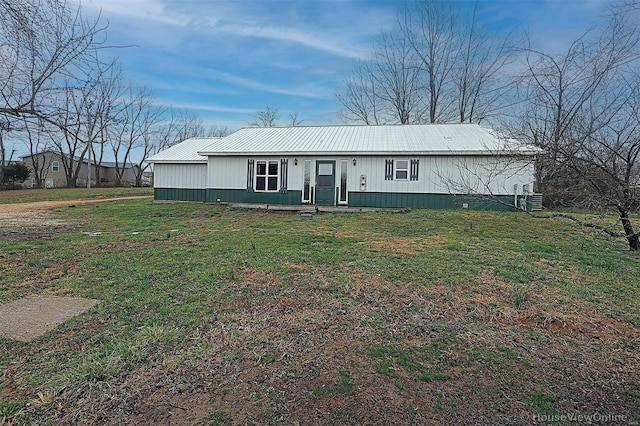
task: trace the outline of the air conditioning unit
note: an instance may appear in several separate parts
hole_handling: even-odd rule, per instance
[[[533,193],[531,196],[531,211],[541,211],[543,208],[543,194],[537,193]]]

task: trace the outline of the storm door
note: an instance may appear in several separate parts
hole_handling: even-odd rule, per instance
[[[336,196],[335,189],[335,161],[318,160],[320,161],[316,161],[316,205],[335,205]]]

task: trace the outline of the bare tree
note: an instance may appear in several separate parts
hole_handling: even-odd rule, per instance
[[[60,124],[65,130],[64,131],[57,127],[51,129],[47,134],[50,139],[50,144],[59,155],[66,179],[66,186],[70,188],[76,187],[77,181],[81,167],[82,161],[90,145],[84,142],[83,136],[85,136],[85,125],[89,126],[86,130],[91,131],[95,122],[85,123],[85,111],[91,107],[92,101],[89,97],[89,93],[82,88],[75,88],[70,86],[63,92],[64,100],[69,107],[65,110],[61,110],[55,118],[55,122]]]
[[[74,6],[62,0],[0,0],[0,104],[0,115],[35,117],[65,130],[64,124],[56,121],[60,114],[59,109],[65,106],[58,103],[59,99],[55,92],[63,82],[73,80],[78,71],[93,63],[94,54],[103,42],[104,27],[100,25],[99,19],[88,21],[82,15],[80,6]]]
[[[640,0],[624,0],[620,8],[620,12],[623,13],[626,11],[635,11],[640,10]]]
[[[423,123],[426,113],[425,104],[423,98],[423,88],[420,70],[416,57],[409,41],[405,38],[383,33],[381,43],[374,47],[372,66],[374,70],[372,77],[378,88],[377,92],[381,99],[391,106],[393,121],[403,124]]]
[[[379,124],[386,122],[405,124],[419,123],[423,121],[426,111],[422,95],[423,91],[420,70],[413,49],[406,38],[389,33],[384,33],[379,42],[374,45],[371,59],[358,64],[353,77],[347,81],[347,86],[344,93],[337,96],[345,109],[345,118],[352,121],[363,121],[367,124]]]
[[[105,128],[112,119],[111,113],[117,94],[112,91],[111,72],[116,62],[104,66],[95,56],[93,68],[87,70],[82,80],[71,79],[64,81],[64,86],[51,93],[57,95],[56,104],[65,106],[60,108],[46,120],[42,119],[40,121],[49,125],[52,130],[49,134],[52,144],[61,158],[61,162],[66,176],[66,185],[71,188],[76,186],[82,163],[90,152],[92,143],[100,143]]]
[[[131,141],[132,147],[138,150],[139,160],[134,164],[132,160],[130,164],[135,165],[135,186],[141,186],[144,173],[150,166],[145,160],[154,152],[158,136],[158,127],[164,116],[165,112],[165,108],[157,107],[153,106],[153,93],[147,88],[140,88],[137,93],[137,100],[134,105],[136,109],[141,109],[138,119],[134,122],[138,130],[134,132],[137,136],[135,141]],[[121,172],[124,173],[124,167]]]
[[[4,140],[4,136],[10,132],[11,128],[11,122],[8,120],[0,120],[0,181],[2,181],[4,168],[7,164],[6,163],[6,152]]]
[[[301,125],[304,120],[300,120],[298,117],[298,111],[291,113],[288,116],[291,126],[295,127]]]
[[[490,156],[460,157],[451,164],[441,169],[436,166],[434,171],[445,190],[451,194],[458,195],[466,199],[471,198],[484,202],[488,205],[497,204],[516,210],[528,210],[527,198],[531,193],[519,190],[523,187],[527,188],[531,184],[528,180],[534,167],[534,157],[531,151],[525,146],[516,147],[508,143],[504,143],[494,147],[487,147],[488,152],[494,153]]]
[[[227,126],[220,127],[213,125],[212,125],[206,133],[207,138],[208,137],[224,137],[229,135],[231,133],[230,132]]]
[[[34,186],[38,188],[44,188],[50,166],[46,156],[35,155],[52,149],[52,145],[48,133],[47,127],[42,122],[34,124],[28,122],[25,118],[24,123],[25,142],[29,150],[29,165],[32,170],[34,182]]]
[[[277,125],[277,121],[280,119],[279,110],[278,108],[273,108],[270,106],[266,106],[264,110],[257,111],[253,116],[253,120],[248,124],[253,127],[274,127]]]
[[[427,89],[426,97],[428,104],[428,121],[432,123],[450,120],[453,115],[453,100],[451,92],[451,76],[455,68],[458,45],[457,46],[458,30],[457,17],[450,3],[440,0],[420,0],[415,3],[415,12],[407,9],[404,20],[400,25],[401,30],[419,58],[421,68],[426,73]]]
[[[504,38],[488,34],[479,24],[477,19],[478,5],[477,0],[474,7],[466,22],[466,26],[462,24],[457,44],[459,45],[456,62],[452,75],[455,86],[454,96],[456,97],[460,122],[479,123],[488,116],[496,112],[505,106],[501,101],[514,86],[511,76],[504,75],[503,71],[513,58],[515,50],[512,46],[515,42],[511,33]]]
[[[147,87],[134,88],[130,83],[117,116],[116,130],[112,133],[110,143],[115,160],[115,186],[122,186],[126,170],[132,166],[130,160],[132,149],[139,147],[143,148],[143,158],[151,152],[152,148],[150,144],[151,138],[151,130],[160,120],[162,111],[153,107],[154,94],[152,90]]]
[[[157,143],[154,148],[152,154],[166,149],[187,139],[194,137],[203,137],[205,133],[202,120],[194,115],[190,115],[181,111],[170,108],[165,112],[166,117],[159,125],[157,131]]]
[[[340,114],[346,121],[362,122],[367,125],[377,125],[382,124],[381,110],[379,97],[377,96],[375,84],[370,77],[368,67],[365,62],[359,62],[356,66],[352,75],[346,79],[344,92],[336,95],[343,108]]]
[[[581,221],[568,215],[563,216],[611,235],[626,238],[631,250],[640,250],[638,233],[634,232],[629,213],[638,206],[638,182],[640,146],[640,127],[638,120],[640,109],[640,97],[638,90],[640,83],[640,32],[637,27],[638,13],[613,11],[606,27],[601,31],[590,30],[571,44],[564,55],[553,55],[533,49],[527,49],[526,66],[526,92],[528,104],[522,137],[546,151],[538,165],[538,182],[540,189],[557,201],[589,207],[614,208],[625,233],[615,232],[611,227]]]
[[[403,20],[398,23],[398,33],[384,33],[379,42],[374,45],[370,59],[359,63],[352,76],[346,80],[345,90],[336,96],[343,106],[342,116],[349,121],[359,121],[368,124],[395,123],[401,124],[447,122],[453,121],[478,123],[504,106],[505,94],[512,89],[511,79],[502,75],[513,54],[511,35],[504,37],[491,36],[480,25],[477,19],[477,6],[467,15],[456,13],[448,2],[441,0],[417,0],[411,6],[407,6]]]

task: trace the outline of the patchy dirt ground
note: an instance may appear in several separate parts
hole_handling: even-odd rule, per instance
[[[177,348],[172,354],[154,361],[137,375],[103,391],[99,402],[78,400],[85,416],[98,424],[116,424],[119,420],[107,413],[127,413],[125,424],[163,424],[172,425],[219,424],[249,425],[262,424],[410,425],[421,424],[545,424],[535,420],[538,413],[619,413],[629,425],[638,414],[631,397],[621,397],[626,389],[635,389],[639,374],[634,369],[640,356],[633,340],[624,340],[624,336],[638,336],[638,328],[593,324],[579,330],[566,316],[548,323],[525,318],[538,318],[536,308],[524,308],[518,314],[494,315],[469,299],[446,291],[446,297],[435,299],[431,288],[386,282],[359,270],[351,275],[363,280],[345,286],[354,296],[348,302],[332,296],[339,282],[318,272],[300,272],[297,281],[301,285],[279,286],[273,276],[260,274],[248,269],[236,290],[245,296],[218,304],[213,322],[189,338],[193,346]],[[499,299],[506,296],[494,290],[492,296]],[[66,417],[65,422],[74,423],[78,418]],[[557,394],[559,407],[550,397]]]
[[[91,382],[93,387],[32,390],[29,407],[48,406],[51,424],[157,425],[286,424],[366,425],[383,424],[545,424],[537,415],[573,414],[606,416],[611,413],[625,417],[620,423],[630,424],[640,417],[638,398],[640,391],[640,328],[617,318],[611,318],[540,283],[530,300],[515,308],[509,286],[488,267],[481,270],[480,283],[472,289],[435,282],[427,284],[387,280],[358,266],[345,264],[346,282],[310,265],[294,265],[297,272],[287,279],[246,266],[234,271],[234,282],[226,295],[212,304],[212,314],[201,317],[200,327],[171,348],[148,353],[145,363],[130,374],[119,374],[107,383],[100,377]],[[33,231],[40,237],[78,226],[46,211],[51,208],[116,200],[100,199],[0,205],[0,233],[20,234],[19,239],[33,239]],[[54,351],[84,345],[88,339],[109,338],[106,324],[115,319],[102,316],[67,334],[56,335],[47,350]],[[414,255],[417,239],[395,237],[371,242],[371,250]],[[13,371],[24,367],[18,362],[0,374],[0,398],[17,398],[18,388],[11,380]]]
[[[82,298],[47,296],[32,295],[28,297],[10,302],[0,306],[0,337],[8,338],[23,341],[29,341],[52,329],[59,324],[72,317],[82,313],[100,301]],[[61,230],[78,226],[78,223],[71,223],[59,215],[54,215],[48,211],[54,208],[113,201],[135,199],[148,197],[133,196],[101,199],[89,199],[65,200],[7,204],[0,204],[0,236],[10,234],[16,237],[24,236],[31,238],[37,235],[41,237],[46,236]]]
[[[59,215],[54,215],[48,211],[52,209],[62,207],[68,207],[81,205],[133,199],[150,198],[149,196],[130,196],[128,197],[86,199],[62,200],[22,203],[0,204],[0,235],[31,233],[50,233],[56,230],[68,229],[73,226],[77,226],[77,223],[72,224]]]
[[[101,198],[89,199],[63,200],[47,201],[23,203],[0,204],[0,224],[7,218],[29,212],[48,210],[59,207],[64,207],[80,205],[114,201],[150,198],[150,196],[129,196],[127,197]]]

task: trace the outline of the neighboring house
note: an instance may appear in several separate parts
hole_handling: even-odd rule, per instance
[[[337,126],[262,128],[244,128],[224,138],[192,138],[153,156],[146,161],[154,164],[154,195],[156,200],[180,200],[214,202],[371,207],[482,208],[507,208],[506,204],[530,208],[534,179],[534,158],[538,151],[511,140],[506,140],[489,130],[475,124],[434,124],[429,125]],[[490,199],[502,201],[503,205],[486,202]]]
[[[38,169],[42,181],[40,186],[44,188],[55,188],[67,186],[67,179],[63,163],[63,158],[59,153],[49,150],[30,155],[22,156],[21,158],[25,165],[30,168],[32,172],[30,177],[24,184],[25,187],[37,187],[38,185],[35,176],[34,169]],[[114,186],[116,178],[116,169],[115,162],[108,162],[102,161],[99,173],[101,186]],[[80,169],[76,185],[80,187],[87,184],[88,169],[89,161],[77,158],[74,158],[75,168],[80,162]],[[129,163],[126,167],[122,179],[122,185],[130,185],[135,183],[136,171],[139,166]],[[91,160],[91,182],[92,186],[96,186],[96,163]],[[64,157],[66,161],[69,157]]]
[[[104,186],[110,186],[115,184],[116,180],[116,163],[103,161],[101,164],[100,180],[100,184]],[[136,181],[136,174],[140,166],[128,162],[125,167],[123,175],[121,179],[121,185],[126,186],[135,185]],[[92,168],[96,166],[92,161]],[[119,167],[122,168],[122,163],[119,163]],[[86,178],[85,178],[84,183],[86,186]],[[82,165],[86,167],[86,162]],[[95,172],[91,173],[95,176]]]

